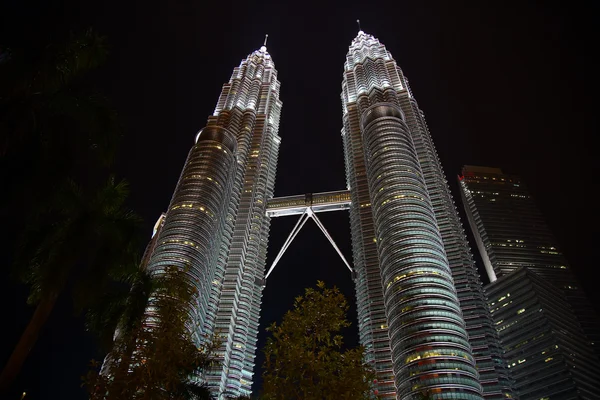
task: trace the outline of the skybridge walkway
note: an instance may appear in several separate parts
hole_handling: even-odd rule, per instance
[[[268,201],[266,209],[266,215],[272,218],[284,216],[301,215],[264,278],[263,282],[265,282],[291,243],[309,218],[313,220],[329,241],[351,273],[354,279],[355,274],[354,271],[316,214],[322,212],[345,210],[349,209],[351,204],[350,193],[347,189],[342,191],[324,192],[274,198]]]

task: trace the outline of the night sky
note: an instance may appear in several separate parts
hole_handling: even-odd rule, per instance
[[[597,265],[597,138],[598,131],[596,10],[586,2],[523,1],[493,2],[470,1],[318,2],[271,3],[204,1],[97,1],[81,4],[67,0],[32,1],[5,0],[0,7],[0,42],[25,43],[38,37],[59,37],[69,30],[92,26],[107,37],[112,51],[108,62],[95,77],[120,114],[126,131],[116,171],[132,183],[131,207],[145,218],[144,232],[149,239],[154,222],[167,206],[195,134],[213,111],[221,88],[241,60],[262,45],[265,33],[269,33],[268,49],[278,69],[283,107],[279,134],[282,138],[275,191],[276,196],[345,189],[345,182],[341,132],[341,87],[343,64],[348,47],[357,32],[356,18],[360,18],[363,30],[382,40],[407,76],[414,94],[425,116],[459,208],[456,176],[464,164],[494,166],[523,177],[587,292],[593,293],[592,279]],[[86,399],[84,389],[78,388],[88,360],[99,355],[92,338],[83,332],[82,319],[72,316],[66,296],[60,302],[17,382],[18,390],[27,389],[31,399]],[[279,319],[304,288],[315,284],[318,279],[339,286],[353,304],[353,285],[348,271],[314,223],[310,220],[269,278],[263,297],[259,348],[264,341],[264,326]],[[0,365],[4,364],[33,310],[25,305],[26,288],[13,283],[0,296],[4,308]],[[349,261],[351,256],[348,212],[324,213],[319,216]],[[296,221],[296,216],[272,220],[268,267]],[[349,345],[357,343],[354,305],[349,314],[354,326],[346,334]]]

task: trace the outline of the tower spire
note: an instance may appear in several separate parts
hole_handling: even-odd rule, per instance
[[[262,47],[261,45],[260,52],[265,53],[267,52],[267,50],[266,46],[268,38],[268,34],[266,34],[265,37],[264,42]]]
[[[356,21],[358,25],[359,31],[360,33],[362,30],[360,25],[360,21],[358,18]]]

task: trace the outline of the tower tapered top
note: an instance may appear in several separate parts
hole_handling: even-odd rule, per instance
[[[345,66],[346,70],[350,70],[355,64],[362,63],[367,58],[375,59],[378,58],[383,58],[384,60],[388,60],[392,58],[382,43],[372,35],[360,30],[356,36],[352,41],[348,51]]]
[[[380,45],[380,42],[375,37],[370,34],[365,33],[363,30],[359,30],[356,37],[352,40],[351,48],[355,47],[360,47],[364,45]],[[357,22],[359,21],[358,19]]]

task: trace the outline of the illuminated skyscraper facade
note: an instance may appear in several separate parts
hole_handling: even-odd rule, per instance
[[[231,200],[229,204],[227,239],[221,242],[221,258],[218,265],[222,267],[223,277],[213,284],[214,293],[215,329],[227,336],[223,351],[223,364],[219,371],[208,376],[208,382],[214,387],[218,386],[218,393],[232,397],[250,394],[256,349],[270,219],[266,214],[267,200],[273,197],[276,169],[280,140],[278,133],[282,103],[279,98],[280,85],[272,58],[264,46],[242,61],[239,67],[235,68],[229,82],[224,85],[215,110],[207,124],[221,126],[235,133],[238,145],[237,160]]]
[[[277,157],[280,140],[278,133],[279,121],[282,104],[279,98],[280,85],[271,56],[264,45],[241,62],[223,88],[214,112],[196,138],[196,143],[190,152],[167,212],[160,222],[160,229],[152,243],[147,268],[151,273],[161,273],[166,266],[175,266],[185,271],[198,290],[198,296],[190,308],[192,323],[190,327],[199,345],[206,335],[216,331],[226,338],[219,354],[222,364],[215,370],[207,372],[204,378],[219,398],[249,395],[251,391],[270,218],[265,213],[267,200],[273,196]]]
[[[350,210],[360,341],[366,348],[369,361],[373,363],[379,375],[376,385],[381,398],[412,398],[427,389],[436,398],[478,399],[482,397],[499,399],[512,396],[510,382],[469,247],[423,115],[409,88],[406,78],[386,48],[374,37],[361,31],[352,43],[346,58],[342,88],[343,127],[342,132],[346,161],[347,186],[351,194]]]
[[[214,112],[196,138],[169,207],[145,258],[148,270],[159,273],[172,264],[186,271],[200,293],[190,310],[194,317],[190,327],[200,344],[205,334],[217,331],[223,334],[226,340],[219,352],[223,364],[203,377],[220,399],[250,394],[253,372],[262,290],[270,271],[264,275],[270,217],[301,214],[300,220],[273,265],[308,218],[312,218],[344,258],[315,213],[350,209],[354,268],[346,263],[355,279],[360,340],[379,376],[373,387],[383,399],[413,399],[427,391],[437,399],[504,399],[512,397],[511,385],[475,266],[424,117],[409,89],[406,78],[386,48],[376,38],[361,31],[353,41],[346,59],[342,86],[343,136],[348,190],[272,199],[279,142],[278,130],[281,107],[277,74],[271,58],[264,46],[244,59],[223,88]]]

